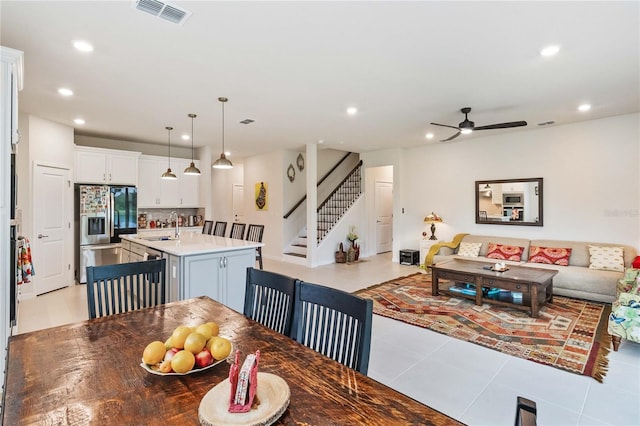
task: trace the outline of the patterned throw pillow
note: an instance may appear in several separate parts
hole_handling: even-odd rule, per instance
[[[606,247],[589,245],[590,262],[589,269],[607,270],[624,272],[623,247]]]
[[[457,254],[464,257],[478,257],[479,253],[482,243],[477,243],[461,242]]]
[[[541,247],[537,246],[530,246],[530,256],[528,261],[534,263],[552,264],[562,266],[568,266],[572,248]]]
[[[525,247],[523,247],[504,245],[489,243],[487,256],[488,258],[504,260],[517,261],[521,261],[521,257]]]

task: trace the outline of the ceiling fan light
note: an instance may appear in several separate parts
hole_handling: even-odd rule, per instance
[[[220,158],[215,161],[212,166],[213,168],[218,169],[229,169],[233,168],[233,165],[230,160],[227,159],[224,153],[221,153],[221,154]]]
[[[472,133],[473,130],[469,128],[462,128],[461,130],[460,128],[460,133],[463,134],[468,134]]]

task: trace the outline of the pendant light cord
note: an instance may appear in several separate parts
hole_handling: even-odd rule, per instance
[[[168,131],[168,152],[169,156],[168,161],[168,166],[170,170],[171,155],[171,151],[170,136],[172,128],[173,127],[166,127],[166,128]]]
[[[224,114],[225,108],[224,109],[225,102],[222,102],[222,152],[224,155],[225,147],[225,125],[224,127],[225,121],[225,112]]]
[[[192,154],[192,163],[194,162],[193,155],[193,150],[194,148],[193,141],[194,137],[193,139],[194,130],[193,132],[194,127],[193,126],[193,122],[195,115],[191,114],[191,122],[192,132],[191,136]]]

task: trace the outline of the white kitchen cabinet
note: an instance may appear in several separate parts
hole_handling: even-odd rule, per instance
[[[182,300],[201,296],[207,296],[241,313],[243,312],[245,291],[246,269],[255,265],[255,249],[248,249],[223,253],[205,254],[184,257],[182,267],[183,281],[183,289]]]
[[[503,202],[502,197],[503,192],[502,185],[503,184],[493,184],[491,185],[492,189],[492,203],[496,205],[502,205]]]
[[[190,160],[176,159],[171,159],[171,169],[178,179],[172,180],[161,179],[161,175],[168,169],[168,158],[142,155],[139,161],[138,194],[138,208],[159,207],[173,208],[182,207],[200,207],[199,192],[200,176],[194,176],[184,175],[183,171],[190,164]]]
[[[112,185],[137,185],[138,173],[138,158],[141,153],[135,152],[111,150],[98,148],[82,147],[76,147],[75,170],[75,182],[80,183],[107,184]]]

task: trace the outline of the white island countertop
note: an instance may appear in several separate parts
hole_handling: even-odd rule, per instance
[[[216,236],[192,232],[181,232],[179,239],[174,239],[172,232],[167,229],[168,233],[164,235],[171,235],[168,240],[160,240],[161,236],[154,236],[134,234],[125,235],[121,235],[121,240],[126,240],[177,256],[186,256],[211,253],[226,252],[251,248],[264,247],[263,243],[249,241]]]

